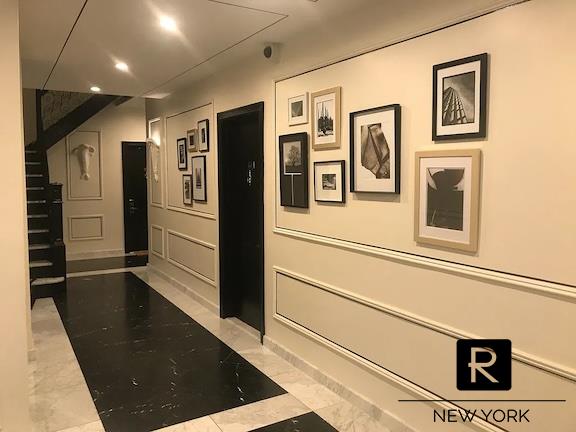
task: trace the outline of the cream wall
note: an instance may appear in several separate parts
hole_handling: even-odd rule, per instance
[[[455,383],[455,347],[457,338],[510,338],[514,346],[513,387],[511,392],[491,394],[490,398],[567,399],[567,404],[531,405],[531,424],[505,424],[509,431],[575,430],[576,347],[567,341],[576,325],[574,309],[576,274],[572,264],[576,232],[572,214],[575,208],[574,136],[568,103],[576,96],[575,57],[571,56],[576,6],[571,0],[532,0],[456,26],[344,62],[275,83],[274,78],[305,71],[318,64],[314,43],[288,45],[278,66],[256,59],[190,87],[165,100],[147,102],[147,118],[163,117],[212,101],[215,113],[263,100],[265,104],[265,198],[266,326],[268,339],[290,350],[419,431],[468,430],[495,430],[485,425],[445,425],[432,422],[432,405],[398,403],[399,398],[482,398],[487,394],[458,392]],[[341,150],[310,151],[310,175],[314,161],[345,159],[349,178],[348,112],[393,103],[402,104],[402,190],[399,197],[366,199],[349,193],[346,207],[317,206],[312,199],[309,211],[288,211],[277,205],[277,134],[310,130],[310,125],[289,128],[285,123],[288,97],[337,85],[343,86],[343,141]],[[416,245],[413,240],[413,170],[415,150],[481,148],[483,155],[479,253],[465,254]],[[490,53],[489,109],[488,138],[482,141],[434,145],[431,140],[432,65],[483,52]],[[217,238],[217,225],[157,208],[152,210],[151,223],[166,230],[193,230],[195,238]],[[218,296],[198,279],[155,254],[150,263],[216,304]],[[325,60],[342,54],[328,45]],[[382,29],[382,43],[389,42],[387,29]],[[415,29],[407,22],[405,37]],[[481,407],[510,408],[504,405]]]
[[[0,209],[2,220],[0,227],[0,257],[2,280],[2,298],[0,302],[0,429],[4,432],[20,432],[30,430],[28,407],[28,380],[27,359],[29,319],[29,296],[27,232],[25,200],[24,147],[22,113],[22,102],[19,49],[18,0],[5,0],[0,5],[0,68],[2,75],[0,82],[0,91],[2,98],[0,105],[0,140],[2,147],[3,168],[0,175],[0,180],[3,188]]]
[[[118,106],[112,104],[80,126],[75,132],[52,147],[48,152],[49,166],[51,181],[63,183],[64,238],[68,257],[79,257],[89,254],[124,253],[124,231],[122,173],[122,141],[146,141],[145,103],[143,99],[133,99]],[[67,161],[67,146],[72,149],[82,141],[91,145],[97,149],[90,161],[90,181],[80,180],[78,159],[71,154]],[[95,198],[77,199],[78,196]],[[98,136],[100,141],[100,149],[98,150]]]

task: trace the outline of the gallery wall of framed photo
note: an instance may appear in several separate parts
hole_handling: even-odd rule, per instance
[[[216,175],[215,171],[216,161],[213,150],[215,143],[210,143],[213,111],[211,104],[166,117],[166,154],[167,176],[167,209],[175,209],[180,211],[205,214],[215,216],[217,195],[211,195],[216,189]]]
[[[554,177],[532,176],[540,165],[558,169],[563,183],[576,181],[575,173],[569,169],[566,155],[574,153],[566,130],[551,129],[542,122],[549,115],[531,107],[552,103],[552,95],[526,91],[534,83],[540,82],[547,67],[534,64],[526,54],[527,47],[513,48],[496,35],[484,33],[478,21],[453,31],[442,31],[276,82],[276,140],[288,134],[309,133],[308,168],[310,198],[306,211],[295,211],[282,204],[278,186],[276,205],[276,226],[285,229],[511,273],[574,283],[569,256],[557,253],[567,246],[567,237],[576,242],[572,219],[574,203],[561,194],[550,194],[556,187]],[[342,160],[345,165],[345,204],[337,205],[315,200],[314,170],[317,163]],[[564,229],[532,230],[545,220],[549,224]],[[544,197],[545,205],[532,205],[535,196]],[[309,105],[305,112],[297,103],[307,100]],[[554,262],[543,259],[550,254],[559,255]],[[543,153],[539,150],[544,143],[552,149]],[[474,31],[482,32],[483,38],[473,38]],[[328,138],[320,125],[328,125]],[[468,152],[469,157],[460,158],[459,152]],[[445,190],[452,194],[448,205]],[[453,40],[455,32],[463,42]],[[337,95],[327,102],[327,94]],[[315,140],[325,145],[315,146]]]

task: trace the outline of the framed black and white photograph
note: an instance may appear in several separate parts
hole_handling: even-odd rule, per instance
[[[479,149],[455,150],[432,152],[416,152],[415,233],[415,240],[419,243],[432,245],[471,252],[477,251],[478,243],[480,176],[481,153]]]
[[[194,201],[198,201],[203,202],[207,201],[206,168],[206,156],[196,156],[192,158],[192,196]]]
[[[177,141],[177,149],[178,165],[178,169],[185,171],[188,169],[188,163],[187,142],[187,138],[178,138]]]
[[[309,204],[308,165],[308,133],[298,133],[296,134],[284,135],[279,137],[279,162],[281,206],[293,207],[308,208]]]
[[[401,107],[397,104],[384,106],[351,113],[350,118],[350,186],[351,192],[370,192],[400,194],[401,152]]]
[[[473,139],[486,137],[487,96],[488,54],[486,53],[433,66],[433,140],[437,141],[455,139]]]
[[[345,203],[345,160],[338,160],[336,161],[330,161],[314,162],[314,169],[315,201],[322,202]]]
[[[301,125],[302,124],[307,124],[309,120],[308,109],[309,111],[308,98],[308,93],[293,97],[288,99],[288,106],[289,126]]]
[[[335,149],[340,148],[341,126],[341,86],[313,93],[311,97],[312,121],[312,147],[315,149]]]
[[[192,192],[192,176],[188,174],[182,176],[183,180],[183,203],[186,205],[192,205],[193,203]]]
[[[209,150],[210,135],[209,132],[209,121],[210,120],[206,119],[198,122],[198,129],[197,127],[198,135],[198,142],[197,146],[199,151],[204,152],[208,152]]]
[[[197,129],[187,130],[188,148],[188,149],[191,153],[198,150],[197,141]]]

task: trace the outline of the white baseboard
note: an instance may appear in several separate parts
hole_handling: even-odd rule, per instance
[[[219,306],[213,303],[212,302],[196,292],[192,290],[184,284],[161,270],[154,266],[149,263],[147,266],[148,271],[155,274],[171,284],[175,287],[180,291],[188,295],[208,309],[215,314],[219,316],[220,312]]]
[[[66,258],[68,261],[88,259],[102,258],[111,257],[119,257],[129,255],[125,253],[123,249],[118,249],[114,250],[104,250],[84,252],[68,253],[67,251]]]

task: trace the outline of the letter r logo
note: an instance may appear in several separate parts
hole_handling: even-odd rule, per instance
[[[511,341],[504,339],[499,340],[495,339],[488,339],[484,340],[457,340],[457,388],[464,391],[473,390],[488,390],[499,391],[511,389]]]

